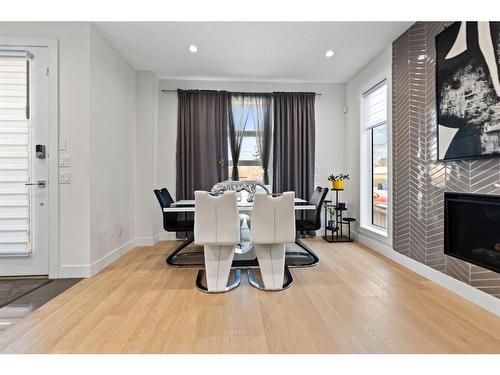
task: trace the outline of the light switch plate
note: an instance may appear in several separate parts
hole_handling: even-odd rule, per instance
[[[62,166],[67,167],[71,166],[71,156],[70,156],[66,154],[60,154],[59,157],[59,166]]]
[[[62,170],[59,175],[59,183],[62,184],[71,184],[71,173],[66,171],[62,172]]]
[[[65,151],[67,148],[67,140],[65,139],[60,139],[59,142],[59,150],[61,151]]]

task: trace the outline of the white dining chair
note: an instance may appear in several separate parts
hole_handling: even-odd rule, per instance
[[[259,285],[255,280],[252,270],[248,269],[248,275],[250,283],[254,286],[260,289],[271,290],[282,290],[291,285],[292,278],[285,264],[285,252],[287,243],[293,243],[295,240],[295,217],[294,204],[295,192],[286,192],[276,198],[266,194],[257,193],[254,198],[252,216],[251,241],[254,246],[264,286]],[[284,276],[286,273],[288,281],[284,284]]]
[[[234,191],[227,191],[218,196],[214,196],[205,191],[195,191],[194,239],[195,244],[204,245],[204,255],[206,282],[206,287],[202,285],[203,270],[199,271],[196,282],[197,288],[205,292],[216,293],[226,292],[238,286],[240,282],[240,276],[241,272],[239,269],[235,270],[235,282],[229,286],[227,285],[231,269],[232,262],[234,257],[235,249],[240,241],[240,229],[236,195]]]

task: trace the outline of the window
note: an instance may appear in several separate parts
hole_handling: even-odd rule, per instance
[[[272,137],[271,118],[271,97],[267,95],[245,94],[233,94],[231,100],[231,118],[229,123],[228,140],[228,173],[230,178],[242,180],[254,180],[269,184],[270,176],[269,165],[271,142]],[[233,155],[238,155],[238,151],[239,153],[237,174],[234,170],[234,166]],[[260,155],[264,152],[264,156]]]
[[[260,155],[257,145],[256,131],[253,124],[253,120],[252,116],[249,116],[247,122],[246,128],[243,134],[243,137],[241,145],[239,161],[238,162],[239,180],[252,180],[263,181],[263,170],[261,162]],[[233,162],[230,150],[231,148],[229,138],[228,141],[228,176],[232,175]]]
[[[388,161],[389,157],[388,148],[388,128],[387,115],[388,111],[387,100],[388,91],[386,81],[383,81],[370,89],[362,95],[362,104],[361,108],[362,112],[362,162],[364,166],[362,169],[364,184],[362,181],[361,202],[362,211],[361,214],[361,224],[380,232],[387,234],[388,222],[388,206],[389,202],[388,185]]]

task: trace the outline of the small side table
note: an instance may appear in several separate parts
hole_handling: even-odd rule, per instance
[[[335,204],[331,201],[324,201],[325,219],[325,232],[323,237],[326,241],[331,242],[352,242],[351,235],[351,223],[357,220],[354,218],[343,218],[343,211],[347,210],[345,206],[339,207],[338,199],[339,191],[343,191],[343,189],[330,189],[335,192]],[[335,212],[334,218],[333,225],[328,225],[328,208],[333,208]],[[343,233],[343,224],[348,226],[348,234],[346,237]]]

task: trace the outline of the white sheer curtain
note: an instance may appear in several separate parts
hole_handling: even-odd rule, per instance
[[[257,146],[263,170],[263,181],[265,185],[269,185],[269,180],[268,169],[270,156],[272,132],[271,121],[272,117],[271,113],[272,95],[260,95],[253,97],[253,112],[252,110],[253,119],[256,135]]]
[[[239,180],[239,176],[238,165],[241,148],[241,146],[252,107],[253,98],[243,94],[231,94],[231,108],[229,111],[229,134],[230,148],[233,166],[232,170],[231,179],[235,181]]]

